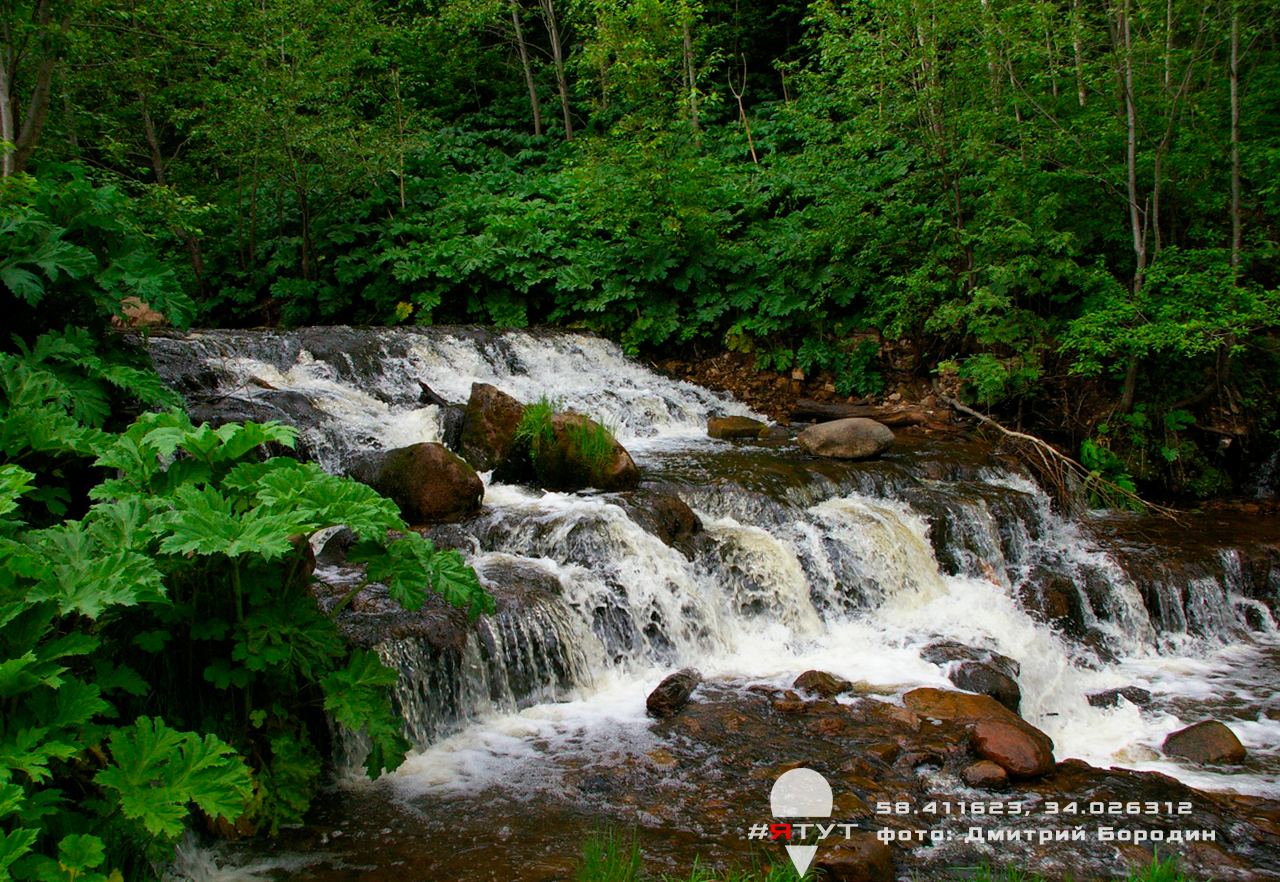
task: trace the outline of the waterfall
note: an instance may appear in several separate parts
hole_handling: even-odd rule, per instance
[[[925,661],[928,647],[947,640],[1009,656],[1021,664],[1022,715],[1054,737],[1061,757],[1155,769],[1220,786],[1212,772],[1187,772],[1159,759],[1152,750],[1195,701],[1193,673],[1205,665],[1217,671],[1216,688],[1240,697],[1255,688],[1266,647],[1276,644],[1280,566],[1263,566],[1234,547],[1218,546],[1190,558],[1167,558],[1165,546],[1122,537],[1125,524],[1083,525],[1058,516],[1045,493],[1015,467],[941,442],[907,439],[880,461],[853,464],[809,459],[784,444],[719,442],[704,437],[708,415],[750,413],[741,403],[656,374],[600,338],[564,333],[446,329],[362,331],[338,328],[283,332],[215,332],[155,338],[151,348],[161,374],[202,414],[220,418],[275,418],[298,425],[307,454],[335,473],[364,451],[444,438],[444,413],[420,402],[421,382],[452,403],[465,403],[472,382],[489,382],[527,403],[546,397],[612,422],[644,471],[644,491],[678,496],[698,514],[705,530],[687,547],[670,547],[631,516],[627,494],[562,494],[489,483],[481,515],[448,529],[449,544],[460,547],[499,599],[499,611],[444,644],[392,633],[372,641],[384,662],[402,673],[394,698],[421,753],[396,774],[404,787],[481,787],[520,774],[539,744],[616,746],[620,727],[643,743],[643,694],[668,672],[689,665],[714,678],[785,688],[803,669],[824,669],[892,697],[918,685],[949,686],[946,666]],[[1244,720],[1239,733],[1274,771],[1232,779],[1233,786],[1273,793],[1280,723],[1260,715]],[[1137,683],[1167,702],[1155,711],[1092,708],[1089,693]]]

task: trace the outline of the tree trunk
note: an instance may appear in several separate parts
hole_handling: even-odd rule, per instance
[[[552,51],[552,55],[562,109],[565,139],[572,140],[573,130],[566,72],[563,55],[562,37],[555,13],[553,0],[539,0],[544,16]]]
[[[1072,0],[1072,42],[1075,59],[1075,72],[1079,107],[1086,107],[1087,97],[1084,79],[1082,38],[1083,28],[1079,6],[1079,0]]]
[[[533,120],[535,135],[541,136],[543,132],[539,99],[531,65],[527,43],[524,37],[520,14],[521,9],[517,0],[510,0],[510,9],[516,42],[528,91]]]
[[[1233,0],[1231,10],[1230,84],[1231,126],[1230,134],[1231,152],[1231,241],[1230,264],[1234,275],[1238,274],[1242,241],[1240,190],[1240,143],[1239,122],[1240,118],[1239,95],[1239,5]]]
[[[6,149],[3,162],[0,169],[5,177],[22,172],[33,154],[48,115],[56,57],[50,40],[50,0],[40,0],[33,13],[36,26],[36,41],[40,54],[35,78],[20,129],[16,115],[17,106],[14,93],[18,61],[8,20],[4,19],[3,52],[0,56],[0,79],[0,112],[3,116],[3,140],[12,145],[12,150]]]
[[[683,23],[683,57],[691,127],[696,147],[701,147],[701,137],[698,96],[695,67],[693,57],[691,31],[689,12],[686,7]]]
[[[141,91],[138,95],[143,121],[143,130],[155,179],[158,186],[167,188],[167,177],[157,131],[152,117],[149,112],[146,96]],[[196,282],[197,294],[204,295],[204,270],[201,246],[198,237],[182,223],[174,222],[172,226],[173,231],[183,242],[187,250]]]
[[[1121,66],[1126,122],[1126,188],[1135,265],[1132,289],[1134,301],[1138,299],[1144,287],[1147,263],[1146,229],[1144,211],[1139,204],[1137,186],[1137,111],[1134,93],[1130,8],[1131,0],[1125,0],[1118,14],[1117,28],[1122,51]],[[1133,407],[1139,364],[1138,353],[1131,353],[1119,408],[1119,413],[1126,413]]]

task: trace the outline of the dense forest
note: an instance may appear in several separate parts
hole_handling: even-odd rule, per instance
[[[196,427],[171,410],[177,401],[109,326],[125,298],[138,297],[181,325],[480,322],[514,326],[545,323],[600,331],[634,352],[743,352],[764,369],[828,372],[841,396],[878,394],[890,370],[948,382],[971,403],[1048,435],[1112,480],[1186,500],[1230,491],[1243,462],[1275,447],[1280,369],[1280,5],[1236,0],[780,0],[744,5],[728,0],[130,0],[0,0],[0,268],[9,327],[0,360],[0,878],[99,880],[152,872],[193,807],[215,830],[266,831],[302,816],[319,775],[323,713],[370,724],[373,771],[405,750],[382,690],[391,674],[372,657],[346,648],[297,582],[294,536],[345,522],[369,538],[370,571],[413,604],[432,586],[476,612],[488,601],[456,555],[436,554],[420,536],[385,542],[399,515],[367,490],[288,459],[255,461],[260,443],[290,444],[281,427]]]
[[[127,223],[154,240],[204,325],[445,322],[548,323],[602,331],[635,351],[686,346],[751,352],[762,367],[830,372],[841,395],[879,392],[883,366],[963,383],[968,399],[1051,434],[1099,468],[1181,496],[1203,496],[1231,489],[1218,447],[1264,449],[1275,430],[1278,122],[1276,5],[1232,0],[947,3],[898,0],[751,4],[681,0],[453,0],[446,2],[279,0],[185,4],[147,0],[128,4],[5,2],[0,115],[5,177],[27,171],[53,186],[83,180],[130,198]],[[5,282],[21,296],[23,251],[7,245]]]

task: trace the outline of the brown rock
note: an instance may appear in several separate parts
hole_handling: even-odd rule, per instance
[[[442,445],[430,442],[390,450],[367,459],[352,470],[352,475],[396,502],[406,520],[413,525],[457,520],[479,509],[484,490],[483,484],[473,468]]]
[[[869,419],[856,418],[839,420],[810,426],[797,436],[796,442],[803,451],[811,455],[832,458],[859,460],[877,456],[889,449],[895,440],[892,430],[880,423]]]
[[[894,882],[896,876],[893,852],[889,845],[878,840],[875,833],[856,833],[834,848],[820,850],[814,865],[824,872],[828,882]]]
[[[750,439],[759,438],[768,427],[765,423],[751,418],[739,416],[713,416],[708,419],[707,432],[710,437],[721,439]]]
[[[1045,774],[1054,768],[1053,742],[1047,735],[1024,721],[1012,722],[988,719],[975,722],[971,734],[971,745],[977,755],[998,765],[1014,777],[1033,777]]]
[[[689,553],[694,539],[703,532],[703,525],[697,514],[677,495],[665,493],[652,493],[644,488],[618,500],[630,517],[645,530],[661,539],[664,544]]]
[[[647,698],[646,707],[649,715],[660,719],[672,716],[680,711],[688,702],[692,694],[702,679],[701,674],[696,670],[686,668],[670,675],[659,684]]]
[[[793,687],[827,698],[831,698],[851,691],[854,686],[851,682],[830,673],[814,670],[810,670],[799,675],[793,683]]]
[[[1165,738],[1162,749],[1166,755],[1182,757],[1198,763],[1238,763],[1244,760],[1247,754],[1246,750],[1232,730],[1219,721],[1205,721],[1174,732]]]
[[[901,748],[897,743],[891,742],[880,742],[866,746],[864,750],[866,754],[873,757],[883,763],[890,764],[901,754]]]
[[[902,697],[906,706],[922,717],[963,722],[973,722],[981,720],[996,720],[1022,723],[1021,718],[989,696],[963,693],[929,687],[921,687],[908,692]]]
[[[464,459],[479,471],[488,471],[500,465],[514,451],[516,430],[526,407],[511,396],[488,384],[473,383],[459,437],[459,451]]]
[[[1009,784],[1009,777],[1005,769],[996,763],[989,760],[981,760],[963,769],[961,776],[963,781],[971,787],[986,790],[1005,790]]]

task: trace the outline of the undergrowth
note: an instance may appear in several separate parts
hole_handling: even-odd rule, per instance
[[[696,862],[687,874],[665,874],[658,876],[645,872],[636,833],[626,836],[610,830],[600,830],[588,837],[574,878],[575,882],[822,882],[826,877],[822,870],[812,869],[799,878],[790,864],[780,852],[775,860],[766,854],[749,865],[720,870],[709,869]],[[987,864],[977,867],[957,867],[935,874],[916,874],[910,877],[918,882],[937,880],[964,880],[968,882],[1059,882],[1015,865],[996,867]],[[1082,877],[1077,882],[1198,882],[1178,868],[1176,858],[1161,859],[1158,853],[1147,867],[1132,870],[1124,877]],[[1067,875],[1065,882],[1073,882],[1074,877]]]

